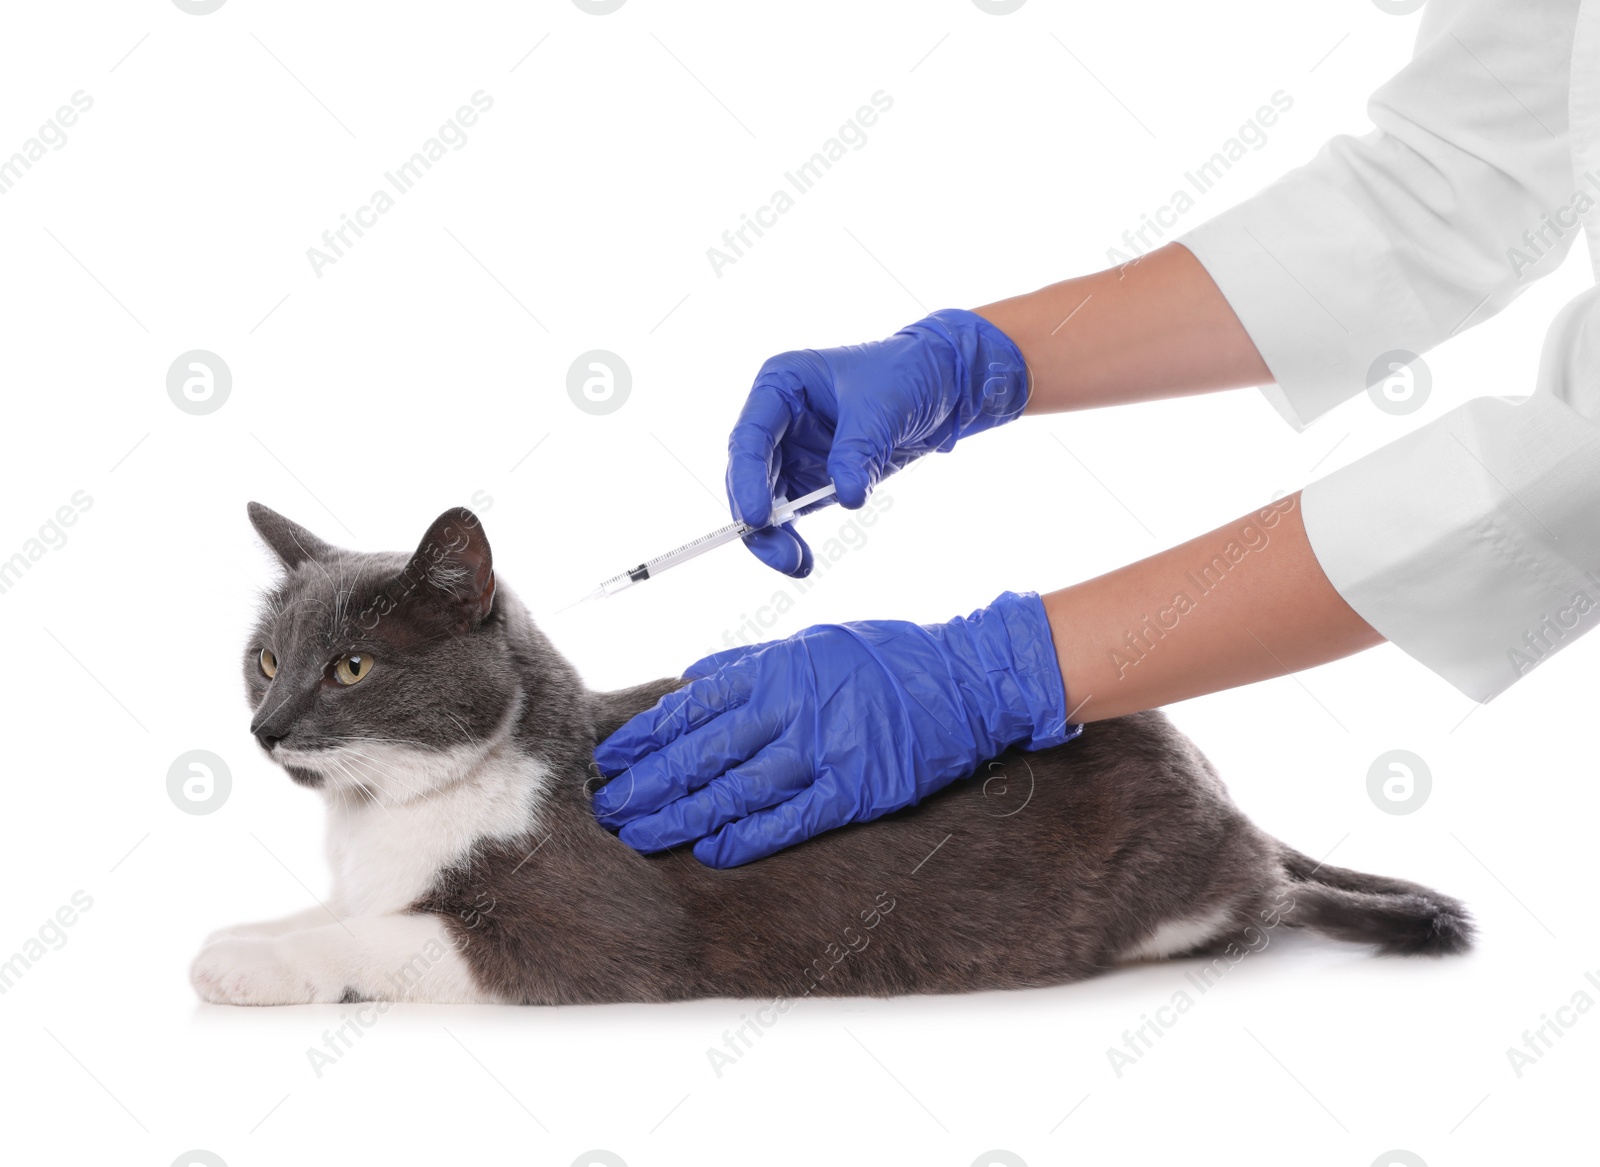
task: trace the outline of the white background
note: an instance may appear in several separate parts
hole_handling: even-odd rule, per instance
[[[185,970],[211,928],[298,909],[325,891],[319,803],[260,757],[248,734],[238,654],[269,566],[243,517],[254,497],[350,547],[408,549],[442,509],[478,499],[501,573],[596,687],[678,672],[788,587],[795,606],[770,634],[844,617],[950,618],[1009,588],[1048,590],[1124,564],[1264,503],[1476,395],[1528,392],[1545,321],[1590,278],[1579,256],[1505,312],[1429,356],[1435,393],[1419,414],[1391,417],[1362,395],[1298,436],[1253,392],[1021,422],[885,484],[893,508],[802,596],[735,546],[606,603],[554,613],[601,578],[726,520],[720,485],[726,433],[756,367],[777,350],[875,339],[939,306],[974,306],[1089,270],[1279,89],[1295,105],[1186,219],[1190,226],[1307,159],[1331,133],[1365,130],[1364,97],[1406,59],[1417,23],[1366,2],[1082,5],[1035,0],[1000,18],[961,0],[789,5],[631,3],[596,17],[563,0],[445,6],[232,1],[210,16],[187,16],[168,1],[8,6],[0,39],[0,157],[19,147],[80,88],[94,106],[0,201],[6,416],[0,559],[18,550],[79,489],[94,505],[1,599],[9,805],[0,820],[0,958],[17,950],[79,889],[94,906],[0,998],[5,1160],[163,1165],[198,1147],[230,1164],[459,1161],[566,1163],[592,1147],[643,1165],[856,1162],[968,1165],[993,1148],[1033,1165],[1091,1159],[1368,1165],[1398,1147],[1430,1164],[1509,1163],[1572,1133],[1590,1107],[1600,1019],[1591,1012],[1518,1079],[1505,1054],[1600,969],[1590,881],[1593,643],[1575,647],[1481,710],[1390,647],[1295,677],[1190,702],[1173,710],[1259,824],[1315,857],[1426,882],[1467,900],[1482,925],[1478,951],[1446,962],[1383,960],[1332,943],[1282,939],[1238,967],[1119,1079],[1105,1051],[1186,983],[1181,966],[1151,966],[1060,989],[958,998],[803,1003],[719,1078],[706,1057],[750,1004],[544,1009],[396,1008],[318,1078],[305,1055],[347,1008],[226,1009],[196,1004]],[[717,277],[705,253],[879,89],[894,107],[754,248]],[[478,89],[495,104],[452,152],[320,278],[305,255]],[[167,366],[193,348],[213,350],[232,368],[232,396],[210,416],[182,413],[165,392]],[[181,814],[165,790],[169,764],[190,749],[214,750],[232,769],[232,797],[211,815]],[[1415,814],[1384,814],[1366,794],[1367,766],[1395,747],[1427,760],[1434,792]],[[615,414],[589,416],[567,396],[567,366],[596,347],[627,361],[633,392]],[[846,521],[836,509],[803,521],[819,545]]]

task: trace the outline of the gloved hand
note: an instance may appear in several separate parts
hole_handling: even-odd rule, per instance
[[[880,480],[931,450],[948,452],[958,440],[1017,417],[1028,400],[1028,373],[1020,350],[996,327],[972,312],[946,308],[878,342],[828,349],[787,352],[769,359],[760,370],[730,438],[726,484],[733,516],[761,529],[745,537],[745,544],[766,564],[797,578],[809,575],[813,561],[811,550],[789,525],[766,528],[775,496],[796,499],[833,481],[842,506],[859,509]]]
[[[692,682],[626,723],[595,750],[600,772],[614,778],[593,797],[599,820],[637,850],[653,852],[696,840],[692,853],[702,862],[718,869],[744,864],[846,823],[868,821],[917,802],[1012,746],[1035,749],[1070,741],[1082,728],[1068,723],[1065,693],[1043,604],[1037,594],[1006,592],[988,607],[941,625],[920,626],[898,620],[816,626],[776,642],[714,654],[689,669]]]

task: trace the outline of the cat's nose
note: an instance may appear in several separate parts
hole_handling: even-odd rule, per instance
[[[291,736],[297,724],[308,710],[312,699],[310,694],[292,692],[284,689],[280,665],[280,676],[272,688],[279,691],[263,704],[251,721],[249,729],[263,748],[269,753]]]
[[[280,707],[254,719],[250,727],[251,732],[262,747],[269,753],[291,733],[295,716],[294,711]]]

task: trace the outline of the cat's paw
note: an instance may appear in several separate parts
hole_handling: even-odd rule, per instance
[[[201,998],[212,1003],[242,1005],[278,1005],[312,1003],[321,999],[315,979],[291,960],[286,945],[271,938],[232,937],[220,936],[206,944],[191,967],[191,982]]]
[[[201,946],[203,950],[225,940],[249,937],[251,933],[248,925],[240,924],[217,929],[207,935]]]

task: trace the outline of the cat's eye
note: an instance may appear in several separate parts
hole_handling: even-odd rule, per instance
[[[374,660],[369,654],[352,654],[339,659],[335,664],[333,672],[335,680],[340,684],[346,686],[353,685],[367,677],[372,671]]]
[[[274,678],[277,671],[277,662],[275,656],[270,649],[264,648],[260,652],[258,660],[262,672],[269,679]]]

